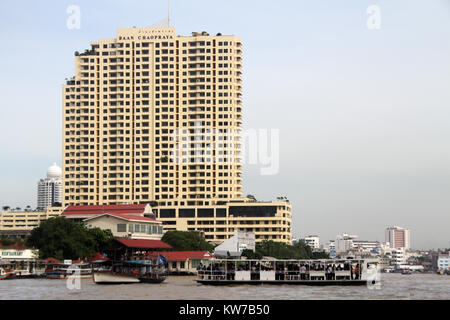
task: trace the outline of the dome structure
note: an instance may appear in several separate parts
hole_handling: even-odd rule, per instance
[[[62,177],[62,170],[56,163],[52,163],[54,164],[48,168],[47,173],[47,178],[52,178],[57,179]]]

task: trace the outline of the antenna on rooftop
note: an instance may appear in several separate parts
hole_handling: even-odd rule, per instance
[[[170,27],[170,0],[168,0],[168,27]]]

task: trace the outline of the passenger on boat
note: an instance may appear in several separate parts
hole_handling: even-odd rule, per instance
[[[301,276],[301,280],[306,280],[306,267],[305,265],[301,265],[300,270]]]
[[[359,278],[359,264],[357,264],[354,270],[355,275],[355,279],[358,280]]]

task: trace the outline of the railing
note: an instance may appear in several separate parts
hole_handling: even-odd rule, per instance
[[[219,270],[199,270],[197,273],[199,280],[226,281],[270,281],[314,281],[337,280],[344,280],[348,281],[360,279],[360,274],[356,275],[351,273],[350,270],[346,270],[334,271],[330,273],[322,270],[309,270],[304,272],[300,271],[251,271],[247,270],[241,271],[230,270],[225,271]]]

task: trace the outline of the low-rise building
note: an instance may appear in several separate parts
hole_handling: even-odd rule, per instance
[[[203,232],[207,241],[219,244],[232,237],[236,231],[251,232],[255,233],[255,240],[257,243],[267,240],[292,244],[292,217],[291,206],[287,201],[267,202],[255,202],[248,199],[230,201],[208,206],[196,207],[180,206],[171,208],[165,207],[153,207],[153,211],[157,219],[163,222],[165,231],[192,231]]]
[[[437,263],[438,270],[447,271],[445,270],[450,270],[450,253],[446,254],[441,254],[438,256]]]
[[[60,216],[63,210],[63,207],[47,207],[46,211],[16,211],[14,210],[2,211],[0,217],[0,236],[13,237],[24,237],[30,233],[30,231],[39,226],[41,222],[48,220],[48,219]]]
[[[197,269],[200,265],[205,265],[207,261],[208,261],[214,257],[207,251],[175,251],[171,252],[158,252],[167,259],[168,263],[168,270],[169,274],[182,275],[196,275]],[[156,256],[159,253],[155,253]]]
[[[114,236],[119,238],[142,239],[158,240],[162,238],[163,230],[162,222],[142,216],[128,214],[128,215],[113,213],[106,213],[101,215],[97,215],[84,220],[84,222],[88,228],[99,228],[103,230],[110,230]]]

